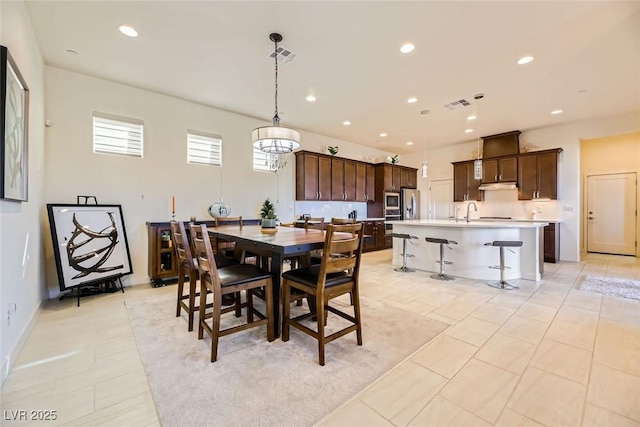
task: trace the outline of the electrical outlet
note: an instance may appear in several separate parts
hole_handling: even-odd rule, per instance
[[[537,213],[542,213],[542,208],[540,206],[536,206],[535,211]]]
[[[573,207],[571,206],[563,206],[563,211],[568,212],[573,212]]]

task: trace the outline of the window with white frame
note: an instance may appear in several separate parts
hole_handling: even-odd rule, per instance
[[[208,134],[196,131],[188,130],[187,133],[187,162],[191,164],[202,164],[222,166],[222,137],[217,135]]]
[[[261,171],[272,172],[273,170],[271,169],[270,162],[272,155],[264,152],[257,148],[253,146],[253,171]]]
[[[104,113],[93,112],[93,152],[99,154],[111,154],[135,157],[143,157],[143,121],[130,118],[116,116]]]

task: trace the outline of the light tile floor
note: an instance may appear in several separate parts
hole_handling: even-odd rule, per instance
[[[443,283],[430,279],[426,272],[398,273],[391,270],[391,251],[380,251],[363,255],[362,294],[406,310],[451,324],[450,328],[321,421],[324,426],[368,425],[373,426],[540,426],[640,426],[640,301],[612,297],[576,290],[574,286],[583,274],[600,274],[640,279],[640,262],[637,258],[588,255],[581,263],[546,264],[542,282],[517,281],[521,289],[503,292],[472,280],[460,279]],[[160,288],[138,285],[117,293],[84,298],[78,309],[73,299],[45,301],[22,351],[1,391],[2,425],[36,425],[43,421],[12,421],[18,410],[56,410],[57,420],[46,425],[101,425],[136,426],[159,425],[155,405],[134,339],[124,301],[146,295],[175,292],[176,286]]]

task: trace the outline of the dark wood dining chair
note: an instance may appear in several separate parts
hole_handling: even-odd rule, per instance
[[[244,251],[239,248],[235,248],[231,256],[224,252],[216,252],[214,249],[214,256],[217,268],[223,268],[228,266],[242,263],[244,259]],[[202,239],[202,229],[199,224],[189,223],[189,241],[191,248],[191,253],[194,254],[194,264],[195,268],[198,269],[197,258],[195,258],[195,253],[196,253],[194,236],[196,238]],[[240,306],[241,300],[241,296],[239,292],[234,295],[225,295],[221,303],[225,306],[235,304],[236,312],[236,317],[241,317],[241,310]],[[216,238],[209,235],[208,237],[213,249],[215,246]],[[198,290],[196,297],[200,295]]]
[[[207,226],[201,224],[203,238],[194,238],[200,276],[201,289],[200,294],[199,319],[198,338],[202,340],[205,330],[211,338],[211,362],[217,361],[218,342],[220,337],[251,328],[266,325],[267,331],[267,338],[270,343],[276,338],[273,328],[274,315],[273,311],[272,274],[252,264],[237,264],[218,269],[216,265],[211,243],[208,237]],[[235,310],[236,307],[222,308],[222,296],[246,291],[246,302],[241,304],[241,308],[246,308],[246,323],[232,327],[222,329],[221,322],[221,315]],[[265,314],[253,307],[253,291],[260,288],[264,288],[265,300]],[[207,293],[211,293],[213,300],[211,310],[207,312]],[[254,316],[260,319],[255,320]]]
[[[230,225],[235,225],[242,229],[243,227],[243,220],[242,216],[235,216],[233,217],[216,217],[214,221],[215,221],[215,227]],[[235,250],[235,242],[228,241],[220,239],[216,239],[216,245],[214,248],[214,253],[221,251],[226,253],[228,255]]]
[[[185,309],[188,315],[188,332],[193,330],[194,313],[199,309],[195,301],[199,294],[195,286],[199,276],[190,245],[188,241],[186,232],[183,222],[171,221],[171,235],[177,258],[178,285],[177,292],[177,300],[176,317],[180,317],[182,308]],[[188,293],[184,294],[185,275],[189,282]]]
[[[316,230],[323,230],[324,228],[324,217],[320,217],[314,218],[315,217],[310,217],[305,219],[304,228],[307,230],[315,229]]]
[[[356,219],[354,218],[332,218],[331,220],[331,224],[338,225],[352,224],[356,223]]]
[[[319,365],[325,365],[325,344],[351,332],[356,332],[357,344],[362,346],[362,325],[360,312],[359,291],[359,272],[361,256],[363,235],[363,223],[349,225],[328,225],[327,228],[321,264],[288,271],[283,274],[283,326],[282,337],[283,341],[289,341],[289,330],[291,325],[318,340]],[[293,289],[301,291],[310,296],[315,302],[315,308],[306,313],[290,319],[290,295]],[[325,337],[325,326],[327,322],[327,315],[329,311],[352,323],[350,325]],[[353,305],[353,315],[329,305],[329,301],[346,293],[351,294]],[[301,322],[317,316],[317,329],[313,330]],[[336,237],[335,233],[349,233],[350,237],[346,238],[342,235]]]

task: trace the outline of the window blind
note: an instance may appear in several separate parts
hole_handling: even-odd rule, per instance
[[[143,122],[139,120],[114,116],[103,113],[93,112],[93,152],[100,154],[112,154],[136,157],[143,157]]]
[[[204,164],[222,166],[222,136],[210,135],[194,131],[187,131],[187,162],[191,164]]]

